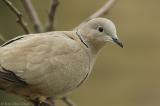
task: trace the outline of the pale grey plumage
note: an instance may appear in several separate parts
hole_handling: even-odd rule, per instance
[[[0,63],[1,67],[0,72],[0,88],[9,92],[12,92],[22,96],[30,97],[32,99],[42,96],[47,97],[51,97],[56,98],[64,95],[76,88],[87,78],[90,73],[94,63],[97,54],[99,50],[103,47],[106,42],[110,41],[114,41],[118,42],[121,47],[122,45],[118,40],[115,27],[113,23],[110,20],[102,18],[97,18],[87,22],[79,27],[72,31],[59,31],[36,34],[33,34],[21,36],[2,45],[0,49]]]

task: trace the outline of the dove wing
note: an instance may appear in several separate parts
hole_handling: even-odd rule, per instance
[[[0,88],[3,89],[14,89],[14,87],[21,86],[25,87],[26,86],[32,85],[36,85],[40,88],[49,89],[49,82],[54,79],[49,79],[50,75],[50,74],[53,70],[57,70],[54,73],[56,74],[58,70],[65,70],[69,68],[64,66],[68,64],[69,64],[71,68],[74,62],[75,63],[78,59],[79,63],[80,63],[84,62],[80,58],[74,59],[74,55],[77,56],[77,52],[81,52],[84,53],[78,44],[72,39],[71,39],[64,34],[59,32],[53,33],[45,33],[40,35],[36,34],[29,35],[25,36],[21,36],[13,39],[3,44],[0,49]],[[84,63],[82,64],[78,64],[80,65],[79,67],[85,68],[89,65],[88,64],[84,65]],[[52,73],[54,75],[52,75],[55,79],[56,81],[56,77],[57,76]],[[66,60],[70,58],[71,62],[70,64],[68,60]],[[58,74],[65,74],[63,73],[62,72]],[[78,77],[78,72],[77,75]]]

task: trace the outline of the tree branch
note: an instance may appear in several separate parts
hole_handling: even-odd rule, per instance
[[[4,42],[6,41],[6,39],[0,32],[0,40]]]
[[[27,25],[22,18],[22,16],[21,12],[12,4],[13,3],[8,0],[3,0],[3,1],[10,9],[17,17],[17,21],[16,22],[20,24],[21,28],[22,27],[26,34],[29,34],[30,33],[27,27]]]
[[[46,31],[53,31],[55,29],[54,26],[54,22],[56,10],[59,3],[58,0],[52,0],[49,12],[48,16],[48,20],[46,28]]]
[[[93,14],[88,18],[88,20],[99,17],[103,15],[107,14],[113,5],[117,0],[108,0],[105,4],[104,6],[103,6]]]
[[[76,106],[69,98],[65,97],[64,97],[60,99],[62,100],[62,101],[69,106]]]
[[[75,29],[79,26],[85,23],[85,22],[94,18],[100,17],[108,13],[111,8],[113,5],[113,3],[114,5],[117,0],[109,0],[103,5],[105,6],[103,6],[90,16],[78,25]]]
[[[36,11],[35,10],[32,4],[31,0],[21,0],[24,7],[32,23],[33,23],[34,29],[36,32],[42,32],[42,26]]]

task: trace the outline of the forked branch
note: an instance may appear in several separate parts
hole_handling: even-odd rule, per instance
[[[42,32],[42,26],[39,18],[36,11],[33,6],[31,0],[21,0],[22,3],[30,19],[33,24],[35,32]]]
[[[12,4],[13,3],[8,0],[3,0],[3,1],[10,9],[17,17],[17,23],[19,23],[21,27],[22,27],[26,34],[29,34],[30,33],[27,27],[27,25],[24,21],[22,17],[22,15],[20,11]]]

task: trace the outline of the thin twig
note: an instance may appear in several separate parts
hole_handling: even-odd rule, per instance
[[[76,106],[68,97],[65,97],[61,98],[64,103],[69,106]]]
[[[46,31],[51,31],[55,30],[54,26],[54,22],[56,10],[59,3],[58,0],[52,0],[50,8],[48,15],[48,19],[46,29]]]
[[[36,32],[42,32],[42,26],[36,11],[35,10],[32,4],[31,0],[21,0],[24,7],[32,23],[33,23],[34,29]]]
[[[104,6],[103,6],[93,14],[88,18],[89,20],[95,18],[99,17],[103,15],[107,14],[113,5],[117,0],[108,0],[105,4]]]
[[[22,18],[22,16],[21,12],[12,4],[13,3],[8,0],[3,0],[3,1],[10,9],[17,17],[17,23],[19,23],[21,27],[22,27],[26,34],[29,34],[30,33],[27,27],[27,25]]]
[[[85,23],[85,22],[94,18],[100,17],[107,14],[113,5],[113,3],[114,5],[117,0],[108,0],[103,6],[90,16],[79,24],[75,29],[79,26]]]
[[[0,32],[0,40],[4,42],[6,41],[6,39]]]

